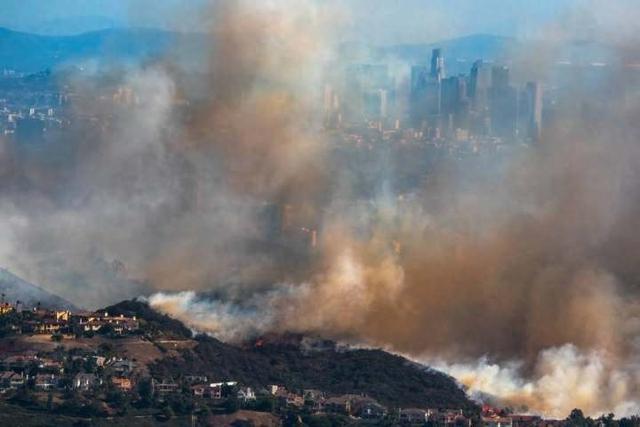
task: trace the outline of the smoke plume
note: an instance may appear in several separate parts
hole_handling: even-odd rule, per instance
[[[65,81],[76,91],[75,114],[98,126],[75,129],[73,139],[32,150],[7,145],[0,154],[3,175],[0,204],[0,259],[5,266],[77,303],[93,307],[144,293],[152,306],[224,340],[237,341],[268,332],[312,333],[359,344],[378,346],[428,362],[451,373],[477,397],[561,418],[577,405],[591,415],[614,410],[619,416],[639,411],[640,381],[637,372],[640,331],[638,231],[640,227],[640,157],[637,92],[630,92],[639,81],[631,64],[636,53],[628,39],[611,41],[617,59],[596,86],[576,75],[538,145],[513,147],[493,158],[442,161],[419,187],[409,193],[394,190],[393,181],[403,168],[381,155],[379,168],[346,168],[334,135],[322,130],[321,92],[327,77],[335,73],[342,10],[311,0],[276,0],[257,3],[242,1],[216,1],[211,10],[211,42],[207,71],[195,76],[166,61],[110,78],[100,87],[81,78]],[[534,58],[519,58],[514,65],[543,77],[560,54],[541,43]],[[301,233],[314,243],[303,249],[280,236],[282,230]],[[372,178],[375,195],[362,196],[360,189],[362,175]],[[281,222],[271,231],[263,218],[273,211]],[[101,103],[106,86],[112,98]]]

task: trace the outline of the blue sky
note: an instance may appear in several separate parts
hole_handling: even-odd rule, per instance
[[[348,36],[357,39],[365,39],[378,44],[431,41],[474,33],[487,33],[523,37],[534,36],[544,30],[545,26],[579,6],[587,9],[598,0],[317,0],[321,2],[333,1],[350,9],[351,23]],[[1,0],[0,26],[18,29],[36,31],[47,21],[69,22],[71,18],[90,16],[103,17],[123,25],[194,30],[198,28],[198,17],[202,15],[202,6],[207,0]],[[74,31],[70,23],[68,29],[60,28],[61,32]],[[639,1],[635,0],[612,0],[616,2]]]

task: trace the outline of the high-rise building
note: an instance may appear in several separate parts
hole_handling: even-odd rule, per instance
[[[490,97],[491,131],[493,135],[507,139],[515,138],[517,131],[518,107],[518,92],[514,87],[510,86],[509,68],[504,66],[495,66],[492,70],[492,85],[490,91]]]
[[[441,49],[437,48],[438,49],[433,49],[432,54],[431,61],[430,76],[433,81],[440,82],[445,76],[445,71],[444,58]]]
[[[524,102],[525,100],[525,109],[527,117],[523,118],[527,126],[527,137],[531,139],[534,142],[538,142],[541,134],[543,101],[543,90],[542,85],[538,82],[528,82],[525,89]]]
[[[425,66],[421,65],[412,67],[411,78],[411,120],[414,126],[418,127],[423,125],[428,122],[437,123],[440,118],[442,106],[442,81],[445,75],[444,64],[444,59],[441,49],[433,49],[430,66]]]
[[[382,108],[381,91],[385,91],[385,114],[389,111],[389,106],[395,98],[393,93],[394,81],[390,76],[388,66],[376,64],[359,64],[348,67],[347,72],[347,80],[346,91],[343,98],[350,101],[343,103],[340,110],[346,112],[348,119],[357,121],[364,120],[378,120],[382,114],[381,106]]]
[[[489,107],[489,91],[492,84],[491,80],[492,74],[491,70],[481,59],[473,63],[469,81],[469,97],[471,100],[473,109],[476,111],[486,111]]]
[[[510,83],[510,71],[508,67],[504,66],[494,66],[491,73],[492,77],[492,87],[494,88],[503,89],[508,87]]]
[[[386,119],[388,116],[388,94],[387,90],[381,89],[379,91],[380,102],[379,100],[379,115],[381,119]]]
[[[426,120],[428,115],[427,98],[427,92],[429,84],[429,68],[426,66],[420,65],[418,66],[413,66],[411,70],[410,109],[410,115],[412,124],[414,127],[418,127]]]
[[[447,125],[451,134],[456,128],[464,128],[468,127],[467,119],[468,113],[467,88],[466,79],[462,76],[454,76],[443,79],[442,83],[442,96],[441,111]]]

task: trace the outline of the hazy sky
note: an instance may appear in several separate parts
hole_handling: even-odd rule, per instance
[[[349,10],[351,15],[348,37],[367,40],[376,43],[423,42],[476,33],[489,33],[508,36],[529,37],[541,33],[547,25],[577,8],[588,11],[595,5],[607,5],[607,9],[615,9],[622,4],[631,4],[639,0],[617,0],[613,2],[602,0],[317,0],[321,2],[332,2]],[[67,30],[61,23],[60,32],[73,31],[72,22],[83,16],[105,17],[122,25],[186,29],[191,30],[198,29],[198,17],[202,16],[201,9],[206,0],[2,0],[0,26],[35,31],[48,21],[69,22]]]

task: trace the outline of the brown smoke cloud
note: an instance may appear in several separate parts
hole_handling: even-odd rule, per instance
[[[256,294],[251,301],[223,307],[188,294],[153,296],[150,303],[207,331],[227,339],[276,330],[312,333],[383,347],[432,362],[451,373],[478,396],[490,394],[502,403],[562,418],[576,405],[591,414],[614,410],[621,416],[637,412],[638,379],[635,373],[638,329],[636,228],[640,202],[637,188],[640,159],[637,127],[633,121],[640,107],[626,92],[637,82],[633,72],[617,61],[596,86],[578,75],[539,147],[517,149],[506,162],[482,165],[489,170],[464,170],[460,164],[445,168],[431,184],[409,196],[382,195],[369,204],[346,203],[338,193],[324,211],[319,253],[302,285],[283,285],[277,293]],[[525,77],[544,77],[566,52],[545,40],[534,45],[538,58],[525,57],[516,61],[515,68],[531,72]],[[615,40],[614,52],[632,58],[625,45]],[[573,37],[554,32],[556,39]]]
[[[147,293],[153,306],[224,340],[238,341],[260,333],[289,331],[318,334],[361,344],[378,346],[436,364],[454,375],[474,393],[490,393],[503,402],[553,416],[564,416],[576,405],[591,414],[615,409],[620,416],[635,411],[640,385],[637,375],[639,246],[640,162],[639,130],[635,119],[640,112],[633,69],[624,66],[637,56],[627,39],[611,48],[622,58],[595,87],[577,75],[538,147],[516,147],[492,160],[444,161],[425,185],[408,195],[382,191],[373,199],[355,199],[349,171],[337,170],[331,140],[319,127],[322,85],[333,61],[341,13],[310,0],[278,0],[263,2],[215,2],[211,14],[211,50],[206,72],[196,78],[165,64],[150,65],[116,80],[138,100],[116,110],[95,102],[96,88],[72,81],[91,102],[78,101],[78,114],[95,114],[102,126],[98,137],[77,134],[66,158],[52,161],[2,151],[0,160],[9,167],[0,205],[0,258],[9,268],[89,307]],[[319,242],[312,256],[261,238],[260,211],[266,206],[291,207],[293,224],[319,228]],[[516,60],[516,67],[544,77],[559,53],[542,42],[531,59]],[[376,180],[385,183],[387,171],[380,169]]]

